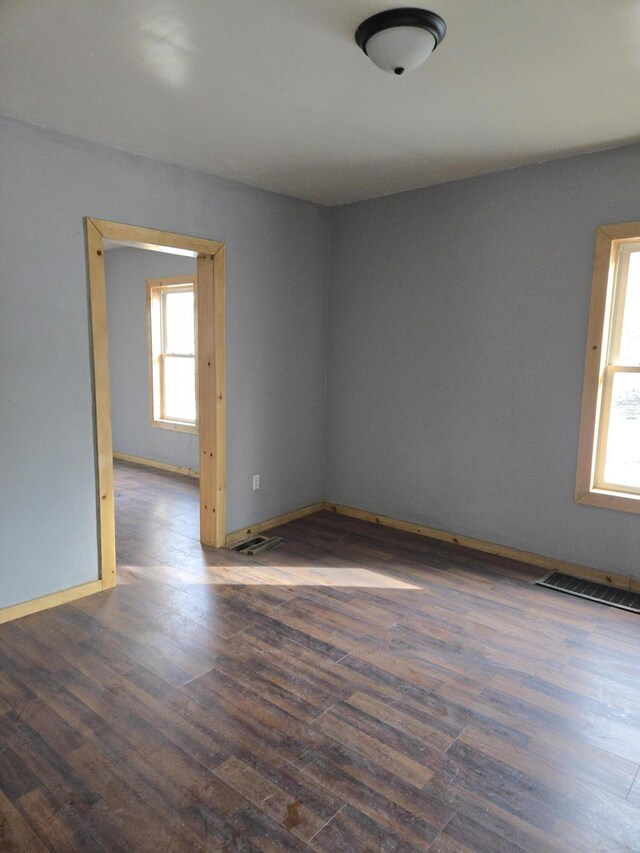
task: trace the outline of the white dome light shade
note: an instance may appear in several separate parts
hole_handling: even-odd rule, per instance
[[[376,66],[387,72],[398,74],[414,70],[424,63],[436,46],[436,40],[432,33],[422,29],[401,26],[383,30],[370,37],[366,45],[366,53]]]
[[[446,25],[443,19],[435,13],[417,8],[400,8],[379,13],[365,20],[358,28],[355,35],[356,44],[369,56],[376,66],[389,73],[400,75],[407,71],[416,69],[423,63],[443,39],[446,33]]]

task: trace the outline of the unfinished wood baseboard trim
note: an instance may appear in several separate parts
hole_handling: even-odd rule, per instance
[[[254,524],[249,527],[237,530],[226,535],[226,546],[232,545],[237,543],[248,537],[306,516],[321,511],[325,506],[324,502],[320,501],[296,510],[291,511],[282,515]]]
[[[113,451],[113,458],[119,460],[139,465],[168,471],[199,479],[199,473],[190,468],[174,465],[128,454]]]
[[[0,609],[0,624],[7,622],[44,610],[64,604],[103,591],[103,584],[101,580],[96,580],[53,593],[34,599]]]
[[[335,513],[378,524],[383,526],[472,549],[536,566],[547,571],[555,571],[640,593],[640,580],[628,576],[605,571],[518,549],[489,542],[471,537],[405,521],[338,504],[324,502],[324,509]]]

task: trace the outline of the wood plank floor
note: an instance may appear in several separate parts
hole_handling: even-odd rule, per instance
[[[201,548],[198,542],[198,485],[187,478],[119,463],[116,468],[119,585],[115,590],[0,626],[0,849],[26,851],[415,851],[640,851],[640,617],[533,586],[540,570],[323,512],[278,529],[286,544],[257,558]]]

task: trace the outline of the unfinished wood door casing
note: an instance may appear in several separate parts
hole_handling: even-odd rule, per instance
[[[208,546],[223,547],[225,543],[226,453],[225,274],[224,244],[216,241],[102,220],[86,218],[89,283],[95,417],[100,575],[103,590],[115,585],[115,538],[112,446],[104,257],[104,239],[126,242],[137,248],[180,249],[197,254],[196,314],[198,347],[197,360],[200,444],[201,543]]]
[[[99,574],[103,590],[115,586],[116,565],[112,441],[108,339],[103,235],[91,219],[85,221],[89,286],[93,393],[95,434],[97,495]]]
[[[226,453],[225,329],[225,251],[223,245],[216,253],[202,253],[198,254],[196,297],[198,401],[200,449],[200,537],[203,544],[221,548],[225,545],[226,527],[226,470],[224,462]]]

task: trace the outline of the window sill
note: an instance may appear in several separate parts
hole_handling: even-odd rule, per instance
[[[197,425],[192,424],[185,422],[162,420],[153,420],[149,423],[151,427],[156,428],[193,434],[198,434],[198,429]]]
[[[624,492],[620,492],[595,488],[584,494],[576,497],[576,503],[627,512],[640,514],[640,495],[635,495]]]

